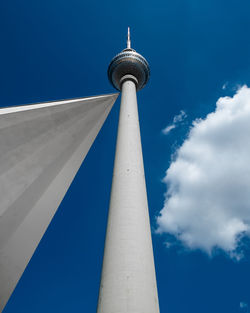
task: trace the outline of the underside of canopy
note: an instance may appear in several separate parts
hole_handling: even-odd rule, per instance
[[[0,109],[0,311],[1,313],[47,228],[87,153],[110,111],[118,95],[113,94],[100,96],[76,99],[5,108]]]

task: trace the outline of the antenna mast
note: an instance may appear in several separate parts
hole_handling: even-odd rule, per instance
[[[127,41],[127,48],[130,49],[131,49],[131,45],[130,34],[130,27],[128,27]]]

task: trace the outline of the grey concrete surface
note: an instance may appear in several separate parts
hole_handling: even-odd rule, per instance
[[[107,230],[101,280],[97,313],[159,313],[158,295],[157,291],[151,234],[148,209],[141,142],[137,108],[136,87],[134,81],[126,80],[122,85],[122,93],[116,152]]]
[[[2,311],[49,224],[80,166],[118,96],[118,94],[52,102],[0,109],[0,313]]]

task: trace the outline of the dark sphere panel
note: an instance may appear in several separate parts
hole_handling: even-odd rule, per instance
[[[145,58],[133,50],[125,49],[121,53],[114,57],[109,66],[108,71],[108,75],[109,79],[112,84],[116,89],[120,90],[120,81],[123,76],[128,75],[133,75],[138,81],[137,90],[141,89],[145,86],[148,81],[150,75],[150,71],[149,66]]]

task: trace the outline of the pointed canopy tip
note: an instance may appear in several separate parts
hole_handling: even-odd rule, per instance
[[[130,27],[128,27],[127,41],[127,49],[131,49],[131,45],[130,34]]]

